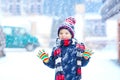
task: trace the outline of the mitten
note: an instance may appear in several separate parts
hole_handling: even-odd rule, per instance
[[[86,49],[83,54],[84,57],[86,57],[90,58],[93,53],[92,50]]]
[[[37,55],[43,62],[47,63],[49,60],[48,54],[43,50],[39,50],[38,55]]]

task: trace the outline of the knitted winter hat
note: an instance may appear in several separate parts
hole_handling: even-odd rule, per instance
[[[58,32],[58,36],[61,29],[67,29],[71,34],[73,39],[74,37],[74,26],[76,22],[75,18],[71,17],[67,17],[69,18],[66,18],[63,24],[59,27]]]

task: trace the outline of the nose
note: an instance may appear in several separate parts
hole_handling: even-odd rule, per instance
[[[66,39],[66,35],[64,33],[62,36],[63,39]]]

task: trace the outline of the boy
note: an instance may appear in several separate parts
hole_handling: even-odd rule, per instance
[[[44,50],[40,50],[38,54],[38,57],[42,59],[45,65],[51,68],[55,68],[55,80],[80,80],[81,78],[81,67],[86,66],[88,63],[90,59],[90,55],[93,53],[90,51],[85,49],[85,47],[83,43],[78,43],[76,39],[74,39],[74,26],[76,22],[76,20],[72,17],[68,17],[70,18],[65,19],[64,23],[59,27],[58,32],[58,37],[56,41],[56,46],[54,47],[53,48],[51,56],[49,58],[48,56],[45,52]]]

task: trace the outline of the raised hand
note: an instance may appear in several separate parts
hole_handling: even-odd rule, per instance
[[[37,55],[43,62],[47,63],[49,60],[48,54],[46,53],[44,49],[41,50],[40,49]]]
[[[90,58],[92,54],[93,54],[95,53],[91,51],[93,50],[87,49],[86,49],[83,54],[83,57],[86,59]]]

